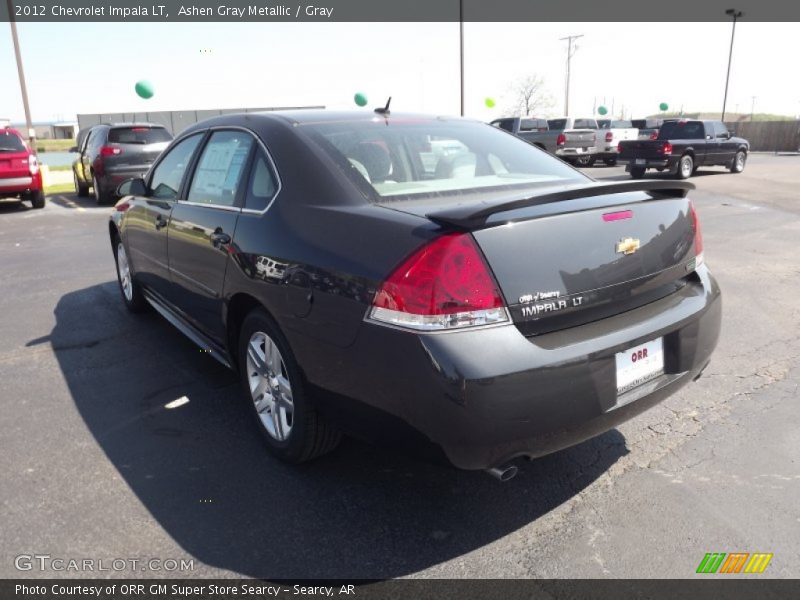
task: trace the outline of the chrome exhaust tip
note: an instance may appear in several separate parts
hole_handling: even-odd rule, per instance
[[[500,481],[505,482],[509,481],[516,476],[518,472],[518,468],[514,465],[506,465],[506,466],[487,469],[486,472]]]

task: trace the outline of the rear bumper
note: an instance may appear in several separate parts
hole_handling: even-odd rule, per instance
[[[150,165],[141,165],[143,166],[121,167],[110,169],[106,168],[103,174],[98,180],[103,191],[114,192],[121,183],[131,178],[142,177],[147,173]]]
[[[555,150],[555,155],[563,159],[570,158],[589,158],[594,156],[597,152],[597,148],[593,146],[589,146],[587,147],[560,147]]]
[[[38,191],[42,189],[41,174],[34,176],[28,176],[9,178],[0,178],[0,197],[5,196],[13,196],[33,191]]]
[[[670,296],[628,312],[574,328],[526,339],[514,325],[449,333],[420,335],[365,322],[353,346],[336,354],[334,364],[306,369],[314,385],[358,401],[369,412],[386,413],[405,423],[441,449],[453,465],[466,469],[483,469],[498,466],[518,456],[537,457],[573,445],[606,431],[657,404],[697,376],[707,364],[717,343],[721,318],[720,290],[705,266],[699,267],[696,280]],[[665,374],[617,397],[615,354],[659,337],[664,337]]]
[[[627,164],[626,171],[629,171],[631,167],[637,167],[671,169],[677,166],[680,157],[676,156],[668,156],[670,157],[660,158],[618,158],[619,162]],[[640,163],[639,161],[644,161],[644,163]]]

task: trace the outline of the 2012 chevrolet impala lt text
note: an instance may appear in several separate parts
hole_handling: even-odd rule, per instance
[[[333,450],[342,432],[421,449],[465,469],[491,469],[507,478],[513,458],[541,456],[595,436],[648,409],[700,375],[717,343],[721,313],[720,291],[705,262],[698,215],[687,194],[694,186],[684,181],[596,182],[543,151],[499,129],[469,120],[395,114],[381,108],[373,112],[302,111],[222,116],[189,127],[168,147],[144,178],[123,182],[109,226],[122,298],[132,312],[150,305],[219,361],[239,371],[246,402],[271,452],[294,464]]]

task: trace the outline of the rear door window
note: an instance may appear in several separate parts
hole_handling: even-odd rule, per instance
[[[108,142],[116,144],[138,144],[142,145],[172,141],[172,136],[165,128],[159,127],[141,127],[133,126],[131,127],[119,127],[110,129],[108,136]]]
[[[194,173],[187,200],[195,203],[222,206],[235,206],[240,182],[254,141],[251,135],[243,131],[231,130],[229,131],[215,131],[203,149]]]

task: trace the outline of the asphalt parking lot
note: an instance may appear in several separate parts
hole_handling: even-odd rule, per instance
[[[106,561],[120,558],[193,560],[193,571],[141,571],[140,567],[102,573],[107,576],[314,578],[461,577],[691,577],[706,552],[767,552],[775,554],[763,577],[800,577],[800,413],[797,402],[800,377],[800,156],[753,155],[743,175],[717,169],[698,172],[694,197],[702,221],[706,259],[723,289],[724,313],[720,344],[705,376],[654,409],[593,441],[520,466],[520,475],[505,485],[484,474],[445,469],[348,440],[333,455],[296,469],[269,458],[240,403],[235,377],[155,314],[129,316],[119,299],[106,225],[109,209],[69,194],[53,196],[43,211],[12,203],[0,203],[0,306],[2,410],[0,577],[94,576],[96,572],[17,571],[14,558],[22,554]],[[585,170],[599,179],[628,178],[620,166]],[[185,395],[189,402],[171,409],[164,406]]]

